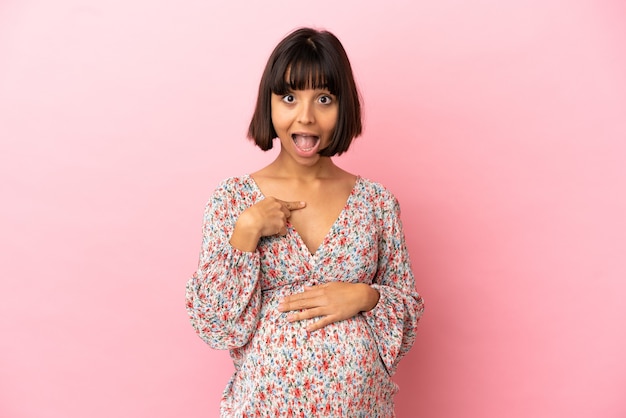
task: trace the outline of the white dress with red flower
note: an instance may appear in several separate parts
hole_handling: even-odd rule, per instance
[[[399,215],[399,206],[395,197],[380,184],[358,177],[344,208],[315,254],[311,254],[297,232],[289,224],[286,236],[262,237],[255,252],[243,252],[228,244],[239,213],[265,197],[252,178],[248,175],[224,180],[206,205],[203,226],[203,241],[198,270],[187,283],[187,309],[196,333],[214,349],[229,349],[236,370],[222,395],[221,412],[222,417],[394,417],[393,396],[398,388],[391,378],[401,357],[405,355],[414,342],[417,323],[423,312],[423,301],[416,291]],[[304,285],[315,285],[333,281],[369,284],[380,292],[379,302],[373,310],[309,333],[304,327],[315,319],[287,323],[286,314],[276,309],[283,296],[302,291]]]

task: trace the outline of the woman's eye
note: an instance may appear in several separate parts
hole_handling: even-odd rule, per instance
[[[319,97],[318,101],[322,104],[328,104],[332,103],[332,98],[329,96],[324,95],[324,96]]]
[[[291,94],[286,94],[288,95],[284,95],[282,99],[285,103],[293,103],[295,101],[295,97]]]

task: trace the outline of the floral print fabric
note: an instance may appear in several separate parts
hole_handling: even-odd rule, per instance
[[[315,254],[311,254],[297,232],[288,224],[286,236],[262,237],[255,252],[243,252],[228,244],[239,213],[265,197],[249,175],[224,180],[206,205],[203,224],[203,239],[198,270],[187,283],[187,309],[193,326],[201,338],[214,349],[229,349],[236,370],[222,396],[221,417],[394,417],[393,397],[398,387],[390,378],[400,360],[413,345],[417,323],[423,312],[423,301],[416,291],[399,215],[399,206],[395,197],[381,185],[358,177],[344,208]],[[286,314],[276,309],[283,296],[303,291],[303,287],[332,281],[369,284],[380,292],[379,302],[373,310],[309,333],[304,327],[315,319],[287,323]]]

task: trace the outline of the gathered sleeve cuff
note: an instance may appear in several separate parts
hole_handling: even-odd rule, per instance
[[[415,341],[417,324],[423,313],[424,305],[421,297],[414,291],[406,295],[400,290],[393,287],[374,284],[371,286],[380,292],[379,301],[375,308],[363,314],[374,333],[380,356],[388,372],[394,374],[400,360],[409,350]]]

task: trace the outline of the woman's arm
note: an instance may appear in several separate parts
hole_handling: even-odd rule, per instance
[[[261,294],[259,285],[260,259],[257,251],[243,251],[232,246],[229,241],[237,219],[245,206],[241,192],[236,190],[229,181],[225,181],[215,192],[206,206],[203,222],[203,239],[198,268],[195,274],[188,280],[186,288],[186,306],[192,325],[200,337],[212,347],[218,349],[231,349],[245,345],[256,327],[261,306]]]
[[[362,313],[374,332],[381,357],[389,373],[393,375],[399,361],[409,350],[414,343],[417,324],[423,313],[424,305],[422,298],[415,290],[415,284],[400,218],[400,208],[397,200],[391,193],[387,192],[388,196],[382,196],[382,202],[381,233],[379,243],[378,269],[372,287],[379,291],[380,296],[377,305],[371,310]]]

